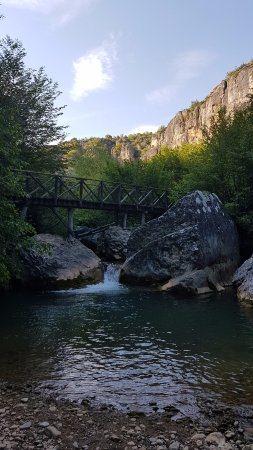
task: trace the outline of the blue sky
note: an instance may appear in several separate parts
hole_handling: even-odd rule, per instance
[[[1,8],[6,18],[1,22],[1,36],[7,34],[22,41],[27,51],[27,64],[32,67],[44,66],[48,75],[58,82],[62,93],[61,102],[67,105],[62,119],[63,123],[69,125],[68,137],[82,137],[125,134],[140,130],[153,130],[158,126],[167,124],[176,112],[190,105],[191,101],[204,98],[213,86],[222,80],[228,71],[253,58],[253,0],[66,0],[1,0]]]

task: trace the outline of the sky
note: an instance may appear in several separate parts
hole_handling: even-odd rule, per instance
[[[166,125],[177,112],[190,105],[192,101],[203,99],[213,87],[225,77],[227,72],[253,58],[253,0],[2,0],[0,9],[5,18],[0,22],[1,38],[7,34],[22,41],[27,53],[26,64],[34,69],[44,65],[47,74],[58,83],[62,94],[58,102],[66,106],[60,123],[68,125],[67,138],[127,134],[135,132],[154,131],[161,125]]]

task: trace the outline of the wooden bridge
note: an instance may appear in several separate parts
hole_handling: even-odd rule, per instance
[[[30,171],[21,172],[17,170],[17,175],[21,180],[23,187],[19,195],[13,199],[16,204],[21,207],[23,216],[26,216],[27,208],[31,206],[40,207],[47,207],[52,209],[56,213],[57,208],[64,208],[68,210],[68,229],[71,234],[73,227],[73,209],[80,209],[112,211],[124,214],[124,226],[126,226],[127,214],[130,213],[141,214],[144,223],[146,214],[157,216],[163,214],[169,207],[168,193],[155,188],[150,187],[145,189],[139,186],[127,185],[123,183],[113,183],[101,180],[78,178],[60,174],[41,173]]]

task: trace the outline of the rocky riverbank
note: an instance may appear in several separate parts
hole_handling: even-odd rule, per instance
[[[186,418],[175,421],[173,417],[176,411],[171,407],[162,414],[156,413],[149,415],[133,412],[126,414],[117,411],[110,407],[105,405],[95,408],[90,406],[89,401],[83,401],[81,405],[67,401],[58,401],[53,398],[43,398],[40,393],[29,384],[25,386],[2,384],[0,388],[0,449],[30,450],[37,449],[55,450],[84,449],[88,450],[123,449],[141,450],[150,449],[162,450],[220,449],[229,450],[238,449],[253,450],[253,411],[249,411],[239,414],[230,408],[212,404],[204,403],[202,411],[206,418],[200,422]]]

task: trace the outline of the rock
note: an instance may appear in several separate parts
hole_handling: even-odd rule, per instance
[[[154,134],[151,143],[151,147],[145,154],[145,160],[156,154],[162,146],[166,145],[167,147],[172,148],[180,146],[184,143],[188,143],[199,142],[203,140],[203,130],[209,130],[210,132],[213,117],[220,111],[220,109],[225,107],[228,114],[232,114],[237,110],[247,105],[249,101],[249,95],[252,90],[252,82],[253,64],[252,61],[231,73],[227,75],[226,79],[216,86],[203,101],[197,101],[189,108],[179,112],[174,116],[165,129]]]
[[[48,234],[40,234],[33,237],[30,249],[22,252],[22,256],[24,268],[21,278],[22,283],[37,288],[60,288],[82,283],[90,283],[99,281],[103,278],[101,260],[89,249],[82,244],[77,239],[73,238],[65,240],[61,237]]]
[[[127,244],[130,234],[130,230],[125,230],[118,226],[111,226],[102,232],[98,238],[97,245],[97,250],[100,255],[111,261],[120,261],[125,260],[127,251]]]
[[[247,441],[251,441],[252,443],[253,439],[253,427],[245,427],[244,430],[244,436]]]
[[[49,407],[49,411],[52,412],[56,412],[57,410],[57,408],[53,405]]]
[[[221,434],[223,433],[217,432],[213,432],[206,436],[205,441],[207,444],[211,444],[216,445],[220,447],[220,446],[225,444],[225,437]]]
[[[97,251],[97,242],[101,232],[99,229],[96,233],[94,229],[87,227],[80,227],[80,230],[77,229],[77,233],[76,234],[79,239],[85,246],[89,248],[95,252]],[[80,233],[82,232],[83,234]],[[79,236],[80,234],[80,238]]]
[[[159,438],[154,437],[151,437],[149,440],[151,445],[155,446],[159,445],[163,445],[164,444],[164,440],[158,437]]]
[[[121,440],[122,439],[118,436],[114,434],[112,434],[110,438],[113,442],[120,442]]]
[[[197,433],[193,435],[190,439],[192,441],[203,441],[205,438],[206,437],[204,433]]]
[[[220,201],[216,195],[199,191],[195,191],[187,195],[160,217],[149,222],[135,230],[131,235],[128,242],[127,260],[123,265],[121,272],[121,281],[138,284],[163,284],[162,289],[172,292],[194,295],[222,289],[226,285],[231,283],[232,276],[238,264],[239,256],[238,238],[235,225],[224,209]]]
[[[46,421],[42,422],[40,422],[38,423],[39,427],[41,427],[45,428],[49,426],[49,423]]]
[[[23,403],[27,403],[29,399],[27,398],[21,398],[21,402]]]
[[[236,434],[232,431],[228,431],[225,433],[225,437],[228,439],[232,439],[235,435]]]
[[[30,421],[26,421],[28,422],[24,422],[20,427],[21,430],[29,429],[32,425],[32,422]]]
[[[233,283],[236,288],[237,286],[237,293],[238,299],[246,305],[253,306],[253,255],[243,263],[238,269],[235,273],[233,279]]]
[[[61,435],[61,431],[58,430],[55,426],[51,425],[52,426],[48,426],[47,429],[52,436],[57,438],[58,437]]]
[[[169,450],[179,450],[180,448],[180,443],[177,441],[172,442],[169,446]]]

